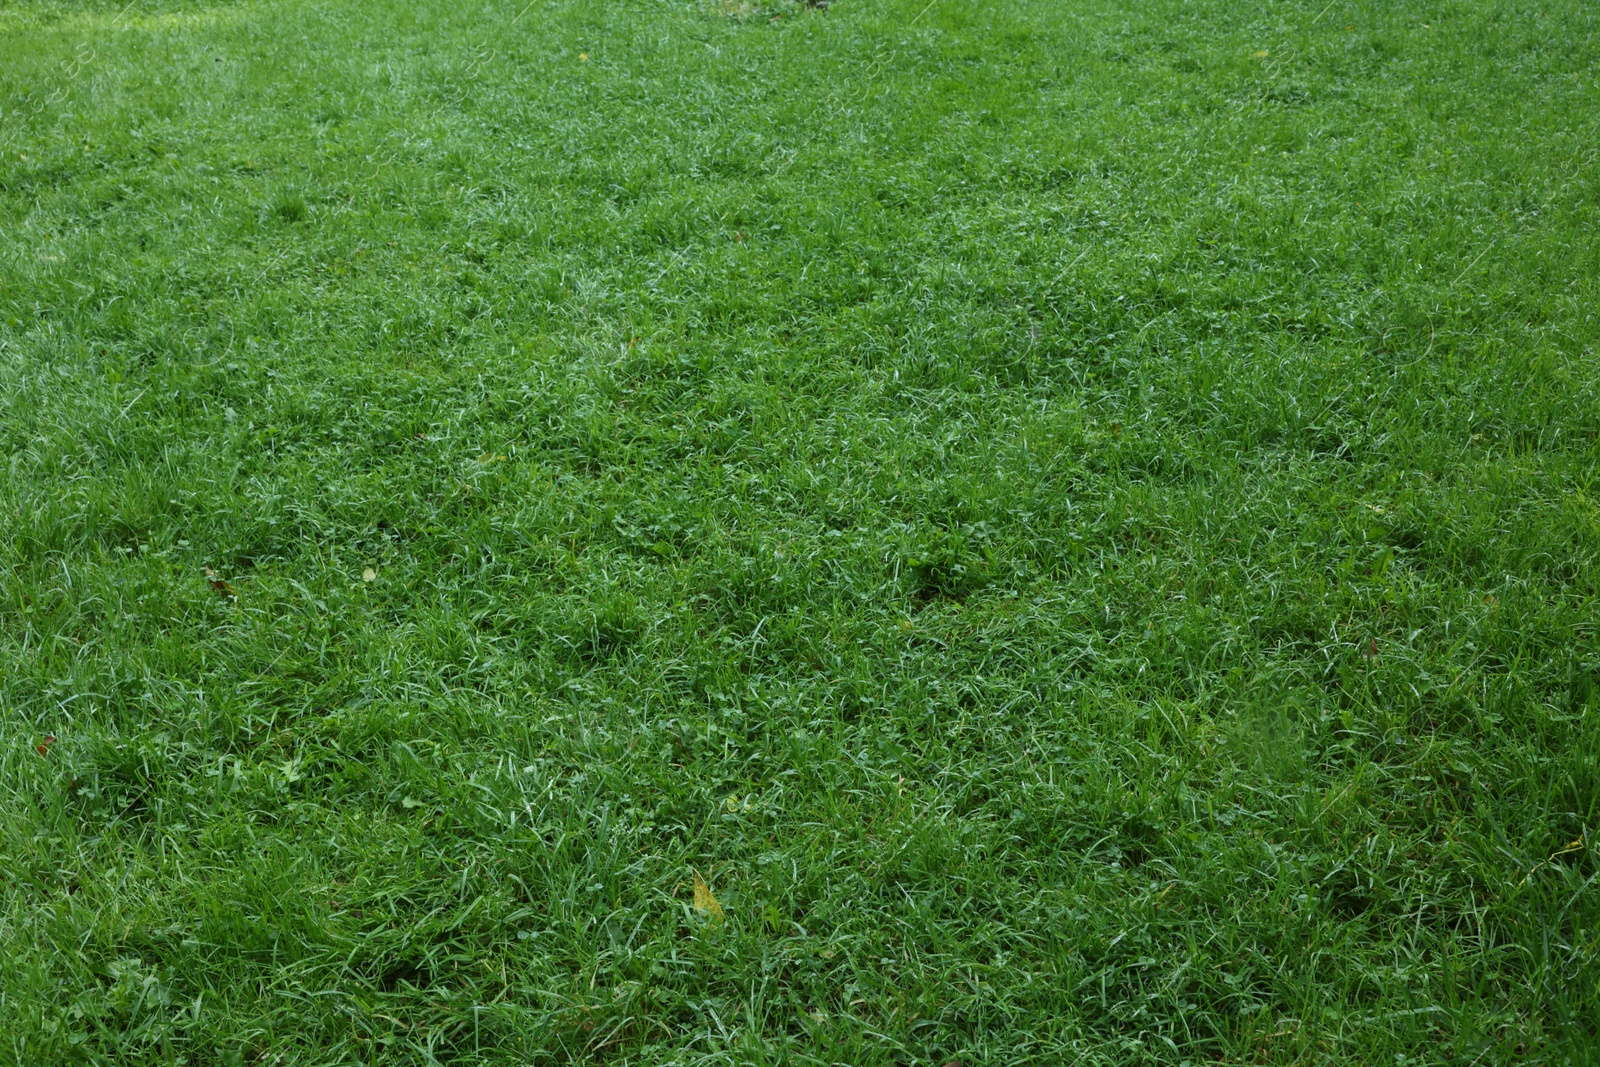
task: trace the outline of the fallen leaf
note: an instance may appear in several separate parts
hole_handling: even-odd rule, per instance
[[[716,920],[722,920],[724,916],[723,909],[698,871],[694,870],[693,875],[694,909]]]
[[[55,735],[46,735],[38,745],[36,745],[36,749],[41,756],[46,756],[50,747],[57,740]]]
[[[1581,835],[1564,848],[1553,853],[1544,861],[1534,866],[1517,886],[1525,885],[1539,870],[1555,861],[1558,857],[1585,849],[1585,838]]]
[[[1377,659],[1378,654],[1378,647],[1375,638],[1369,638],[1369,642],[1368,646],[1363,652],[1363,657],[1369,661]]]
[[[1580,836],[1565,847],[1557,852],[1552,854],[1551,859],[1574,852],[1583,850],[1585,846],[1585,838]]]
[[[214,570],[208,566],[203,570],[211,588],[219,594],[231,598],[237,598],[237,593],[234,587],[227,581],[219,578]]]
[[[371,583],[376,579],[377,573],[373,567],[366,567],[362,573],[362,580],[366,583]]]
[[[587,62],[589,58],[586,53],[580,53],[578,58],[583,62]]]

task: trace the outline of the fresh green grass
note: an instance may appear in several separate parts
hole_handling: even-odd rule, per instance
[[[1600,12],[1587,0],[837,0],[832,9],[694,0],[0,1],[0,1054],[6,1063],[251,1064],[1583,1064],[1600,1055]],[[722,902],[723,922],[693,909],[696,869]]]

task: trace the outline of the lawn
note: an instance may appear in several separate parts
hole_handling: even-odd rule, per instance
[[[7,1064],[438,1065],[1592,1064],[1600,1060],[1600,13],[1588,0],[844,0],[824,11],[787,0],[0,0],[0,1061]]]

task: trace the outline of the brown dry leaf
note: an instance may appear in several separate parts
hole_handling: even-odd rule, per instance
[[[1375,638],[1369,638],[1369,645],[1363,652],[1363,657],[1369,661],[1377,659],[1378,654],[1378,646]]]
[[[715,920],[722,920],[724,916],[723,909],[698,871],[694,869],[693,876],[694,909]]]
[[[41,756],[47,755],[49,749],[57,740],[54,734],[44,736],[40,744],[36,744],[36,749]]]
[[[219,594],[231,598],[237,598],[237,593],[234,587],[227,581],[219,578],[214,570],[208,566],[203,570],[211,588]]]

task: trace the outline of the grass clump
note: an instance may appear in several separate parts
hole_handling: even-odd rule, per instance
[[[1233,1063],[1582,1064],[1600,1047],[1597,394],[1597,15],[1584,3],[1075,2],[770,4],[15,1],[0,8],[0,983],[9,1063]]]

